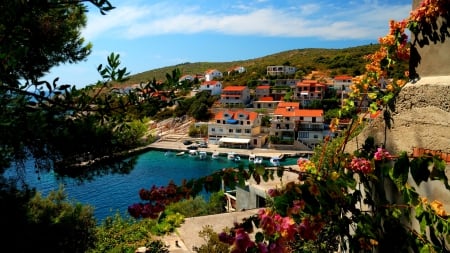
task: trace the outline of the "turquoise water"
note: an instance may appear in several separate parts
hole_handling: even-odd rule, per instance
[[[100,173],[92,176],[88,179],[81,180],[65,176],[59,176],[55,172],[41,173],[38,179],[31,162],[26,168],[26,172],[25,177],[30,186],[35,187],[45,195],[52,190],[58,189],[59,185],[63,184],[69,199],[73,199],[82,203],[89,204],[95,207],[95,216],[99,221],[118,212],[125,214],[128,206],[134,203],[140,202],[138,191],[143,188],[147,189],[154,185],[159,186],[166,186],[171,179],[177,184],[181,183],[183,179],[193,179],[203,177],[223,168],[236,167],[236,163],[227,160],[226,156],[222,156],[218,159],[211,159],[209,154],[207,159],[203,160],[185,155],[181,157],[170,151],[168,156],[165,152],[159,151],[150,151],[136,156],[136,162],[131,170],[125,173]],[[287,158],[280,164],[285,165],[292,165],[296,163],[297,158]],[[248,163],[247,158],[242,158],[241,162],[246,167]],[[268,159],[264,159],[267,164]]]

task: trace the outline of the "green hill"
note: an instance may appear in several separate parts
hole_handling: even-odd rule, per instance
[[[133,84],[141,82],[146,82],[154,78],[157,80],[165,80],[165,73],[171,73],[173,69],[179,68],[182,74],[202,74],[208,69],[216,69],[225,73],[232,67],[237,66],[242,66],[246,68],[246,73],[238,76],[224,78],[225,84],[230,83],[238,85],[246,84],[248,80],[253,80],[266,77],[266,67],[270,65],[288,65],[296,67],[298,70],[295,78],[298,78],[309,73],[313,70],[324,71],[328,70],[331,76],[339,74],[359,75],[364,72],[364,67],[367,62],[363,58],[363,56],[372,53],[379,48],[378,44],[360,46],[341,49],[318,49],[314,48],[302,49],[296,49],[277,53],[258,58],[246,60],[226,62],[204,62],[190,63],[188,62],[147,71],[133,75],[126,84]]]

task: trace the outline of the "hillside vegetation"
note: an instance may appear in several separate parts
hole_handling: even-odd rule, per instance
[[[229,82],[238,85],[246,84],[250,80],[261,78],[266,76],[266,67],[270,65],[288,65],[296,67],[298,70],[295,78],[300,78],[313,70],[324,71],[328,71],[331,76],[341,74],[358,75],[364,72],[364,67],[366,63],[362,56],[372,53],[379,48],[378,44],[365,45],[341,49],[318,49],[314,48],[304,49],[296,49],[277,53],[259,58],[227,62],[202,62],[192,63],[188,62],[147,71],[133,75],[126,85],[149,81],[153,79],[164,81],[166,73],[170,73],[174,68],[179,68],[183,75],[188,74],[193,75],[198,74],[202,74],[208,69],[217,69],[223,72],[225,85]],[[226,73],[230,68],[235,66],[242,66],[247,69],[247,73],[231,78],[227,78]]]

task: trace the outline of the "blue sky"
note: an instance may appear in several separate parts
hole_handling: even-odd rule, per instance
[[[86,40],[93,43],[93,51],[88,60],[76,64],[59,66],[52,69],[46,79],[60,78],[59,84],[71,84],[80,88],[96,82],[100,77],[96,70],[98,65],[106,63],[106,57],[113,52],[120,54],[122,64],[133,74],[186,62],[219,62],[243,60],[257,58],[287,50],[309,48],[343,48],[374,43],[388,32],[388,23],[390,19],[401,20],[408,16],[411,9],[412,0],[249,0],[243,1],[235,0],[111,0],[112,4],[117,7],[105,16],[100,14],[98,10],[92,8],[88,14],[88,24],[81,34]]]

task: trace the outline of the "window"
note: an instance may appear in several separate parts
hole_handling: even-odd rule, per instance
[[[290,117],[286,117],[286,121],[290,121]]]
[[[309,132],[299,132],[298,138],[301,139],[308,139],[309,137]]]
[[[229,133],[233,133],[233,129],[229,129]]]
[[[250,125],[250,121],[247,121],[247,125]]]
[[[248,134],[252,133],[251,132],[251,130],[249,129],[245,129],[245,133]]]
[[[217,120],[216,123],[220,123],[220,120]]]
[[[241,133],[242,131],[242,129],[236,129],[236,133]]]
[[[215,128],[211,128],[211,131],[214,132],[215,132]]]
[[[314,139],[318,139],[318,135],[316,133],[313,137]]]
[[[223,129],[221,128],[217,130],[219,130],[219,132],[223,132]]]
[[[312,122],[316,122],[316,117],[312,117]]]
[[[285,124],[285,128],[288,129],[289,129],[289,124]]]

